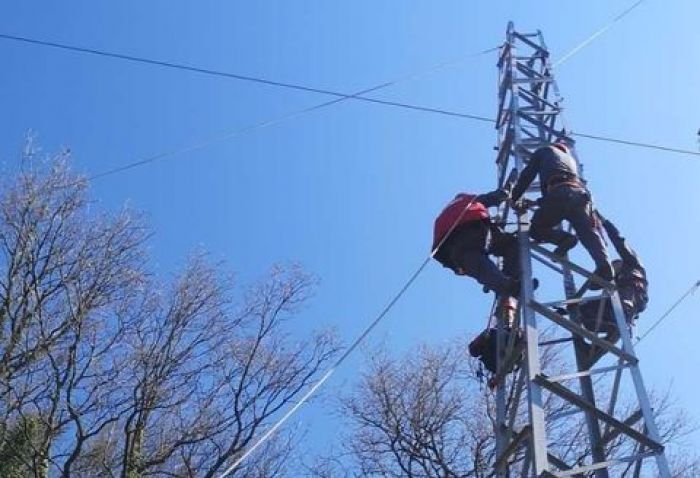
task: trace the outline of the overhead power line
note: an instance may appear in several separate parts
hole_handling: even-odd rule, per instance
[[[638,338],[636,343],[638,344],[666,319],[677,306],[681,304],[688,296],[693,294],[700,286],[700,280],[698,280],[668,309],[665,313],[640,336]]]
[[[208,75],[256,83],[283,88],[333,96],[345,99],[349,99],[410,109],[463,117],[484,121],[494,121],[483,116],[462,113],[457,113],[430,107],[396,102],[361,96],[357,94],[351,94],[294,83],[278,81],[266,78],[235,73],[161,60],[91,48],[77,46],[25,37],[0,33],[0,39],[4,39],[19,42],[69,51],[123,60]],[[499,46],[480,51],[454,61],[442,63],[430,69],[430,71],[443,68],[468,58],[483,55],[497,50]],[[401,79],[385,84],[388,86],[407,79]],[[379,87],[366,89],[365,93],[376,91]],[[425,73],[408,77],[421,76]]]
[[[569,59],[596,39],[596,38],[604,33],[637,7],[646,0],[639,0],[616,16],[608,23],[603,27],[595,32],[567,53],[553,64],[553,67],[557,67]]]
[[[390,83],[386,83],[359,92],[355,95],[350,95],[310,106],[272,119],[262,121],[243,128],[233,130],[216,135],[203,140],[195,144],[181,148],[163,152],[111,169],[96,174],[88,177],[88,180],[93,180],[112,175],[132,169],[166,158],[198,150],[204,148],[213,143],[242,136],[248,133],[265,128],[302,115],[355,97],[360,94],[371,92],[386,87]]]
[[[0,33],[0,38],[19,42],[112,58],[163,67],[251,82],[284,88],[335,96],[336,100],[328,101],[300,109],[278,117],[208,138],[193,145],[156,154],[94,175],[89,179],[96,179],[112,175],[169,157],[204,148],[212,143],[241,136],[253,131],[277,124],[286,120],[347,100],[354,100],[436,114],[490,123],[495,123],[494,119],[486,116],[450,110],[362,96],[396,84],[400,82],[409,80],[446,67],[456,63],[461,60],[442,63],[424,72],[408,76],[351,94],[304,85],[284,82],[195,66],[100,50],[25,37]],[[687,155],[700,156],[700,152],[584,133],[573,133],[573,135],[599,141],[603,141],[631,146]],[[499,47],[495,47],[477,52],[462,59],[483,55],[492,52]]]
[[[700,156],[700,152],[686,149],[670,147],[666,146],[634,141],[584,133],[570,133],[574,136],[590,139],[598,141],[608,142],[631,146],[668,152],[681,154],[685,155]]]
[[[455,64],[466,59],[486,54],[496,50],[500,47],[495,47],[473,53],[462,58],[441,63],[421,72],[404,76],[389,82],[359,91],[353,94],[342,94],[338,98],[309,106],[277,117],[259,122],[245,127],[224,132],[205,139],[195,144],[177,149],[166,151],[137,160],[127,164],[92,175],[87,179],[92,180],[101,178],[139,167],[166,158],[201,149],[213,143],[242,136],[248,133],[281,123],[285,121],[340,102],[360,98],[360,95],[376,91],[407,81],[412,80]],[[405,106],[411,109],[435,112],[439,110],[410,105]],[[493,120],[475,115],[465,115],[469,119],[492,122]],[[397,105],[399,104],[378,100],[370,100],[374,102]]]

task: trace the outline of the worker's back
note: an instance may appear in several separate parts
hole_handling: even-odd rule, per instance
[[[555,146],[547,146],[538,149],[532,156],[531,160],[539,161],[539,166],[540,182],[544,185],[548,184],[551,180],[563,176],[567,176],[578,177],[578,170],[576,162],[573,156],[559,149]]]

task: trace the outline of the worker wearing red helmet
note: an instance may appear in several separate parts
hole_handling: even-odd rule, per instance
[[[534,212],[531,220],[530,235],[534,241],[556,244],[555,254],[564,255],[580,241],[594,260],[596,268],[594,273],[602,279],[609,280],[613,279],[613,272],[602,237],[597,231],[590,194],[579,178],[576,160],[570,153],[569,145],[562,140],[553,144],[539,148],[530,156],[528,164],[522,171],[512,193],[513,203],[518,200],[538,175],[542,196],[538,201],[539,208]],[[564,219],[568,220],[576,232],[576,236],[557,227]]]

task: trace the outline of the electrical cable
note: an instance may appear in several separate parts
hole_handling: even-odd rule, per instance
[[[671,147],[666,146],[627,140],[584,133],[574,133],[570,133],[571,135],[598,141],[608,142],[643,148],[687,155],[700,156],[700,152],[690,150]]]
[[[283,88],[334,96],[345,99],[350,99],[404,108],[464,117],[484,121],[493,122],[493,120],[483,116],[451,112],[434,108],[359,96],[359,94],[351,94],[299,84],[273,80],[265,78],[235,73],[178,63],[96,49],[13,35],[0,33],[0,39],[8,40],[42,46],[122,60],[187,71],[208,75],[257,83]],[[442,63],[430,69],[430,71],[447,67],[465,59],[486,54],[494,51],[501,47],[495,47],[477,52],[460,59]],[[379,87],[367,89],[365,93],[379,89]],[[407,81],[404,79],[389,83],[394,84],[399,81]],[[422,73],[409,77],[420,76],[426,73]]]
[[[205,139],[195,144],[178,149],[166,151],[111,169],[89,176],[87,180],[94,180],[115,174],[151,163],[161,159],[201,149],[213,143],[242,136],[251,132],[278,124],[282,122],[343,101],[362,98],[361,95],[376,91],[429,74],[453,65],[466,59],[486,54],[496,50],[500,47],[495,47],[479,51],[461,58],[454,60],[443,62],[419,73],[410,74],[388,82],[350,94],[332,93],[337,98],[297,110],[291,112],[278,117],[266,120],[238,129],[231,130]],[[395,102],[364,98],[371,102],[404,107],[409,109],[435,112],[440,110],[413,105],[404,105]],[[489,118],[473,115],[459,115],[471,119],[492,122]],[[0,33],[0,38],[4,37]],[[278,85],[282,84],[273,82]]]
[[[256,130],[279,123],[288,119],[349,99],[460,118],[469,119],[483,122],[494,123],[494,119],[485,116],[425,106],[361,96],[370,92],[377,91],[400,82],[426,74],[427,72],[409,76],[405,78],[382,84],[353,94],[349,94],[297,84],[276,81],[263,78],[164,61],[88,48],[0,33],[0,39],[4,39],[31,44],[125,60],[205,74],[265,84],[273,86],[336,96],[340,101],[335,100],[314,105],[285,115],[211,137],[193,145],[160,153],[93,175],[88,179],[97,179],[128,170],[168,157],[200,149],[216,142],[237,137]],[[583,133],[569,133],[575,136],[643,148],[653,149],[673,153],[700,156],[700,152],[689,150]],[[465,57],[467,58],[478,56],[495,51],[498,47],[486,49]],[[439,64],[427,71],[434,71],[456,63],[452,61]],[[636,4],[613,20],[617,21],[634,8]]]
[[[687,297],[695,292],[700,286],[700,280],[699,280],[693,284],[690,289],[683,294],[661,317],[640,336],[637,339],[636,344],[638,344],[647,336],[669,316],[674,309],[684,301]]]
[[[553,64],[553,67],[557,67],[569,59],[581,50],[587,46],[599,36],[604,33],[620,20],[641,4],[645,0],[638,0],[624,11],[613,18],[610,22],[590,36],[567,53]]]
[[[170,157],[197,150],[204,148],[213,143],[242,136],[248,133],[268,127],[272,126],[287,120],[349,99],[361,94],[370,92],[386,87],[390,83],[386,83],[368,89],[362,90],[355,94],[317,104],[279,116],[275,118],[256,123],[242,128],[233,130],[216,135],[203,140],[195,144],[178,149],[163,152],[111,169],[98,173],[88,177],[90,181],[113,175],[121,172],[139,167],[162,159],[166,157]]]
[[[336,361],[322,374],[320,379],[276,422],[262,435],[217,478],[224,478],[239,466],[260,446],[266,441],[306,402],[313,396],[316,392],[346,360],[388,313],[420,275],[430,261],[451,235],[473,203],[477,200],[478,196],[475,196],[462,210],[451,226],[435,247],[383,309]]]

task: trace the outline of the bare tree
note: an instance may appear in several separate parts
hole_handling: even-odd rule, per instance
[[[334,476],[359,477],[492,477],[495,456],[494,409],[492,394],[477,376],[474,364],[465,353],[465,343],[456,340],[450,344],[433,347],[421,346],[401,358],[392,358],[385,350],[373,354],[366,370],[352,392],[340,400],[339,412],[346,420],[348,432],[340,438],[340,447],[322,456],[307,468],[307,474],[320,478]],[[581,463],[590,453],[587,447],[585,422],[580,414],[547,429],[550,444],[559,456],[571,463]],[[673,408],[666,397],[654,400],[657,418],[665,443],[678,443],[680,438],[692,429],[686,417]],[[695,477],[700,461],[697,456],[672,451],[669,455],[677,477]],[[608,445],[610,456],[630,456],[634,443],[620,434]],[[549,411],[565,412],[567,406],[552,396],[548,396],[545,406]],[[551,372],[561,365],[557,356],[551,355],[546,366]],[[633,467],[616,470],[616,476],[633,476]],[[519,463],[524,455],[516,454],[510,463]]]
[[[128,211],[111,214],[99,213],[87,198],[86,181],[68,171],[68,153],[42,158],[30,150],[16,175],[7,175],[0,197],[0,461],[0,469],[40,478],[51,476],[120,477],[163,476],[212,477],[229,465],[314,379],[339,348],[333,335],[319,332],[306,342],[293,339],[285,322],[298,313],[314,291],[316,280],[296,265],[275,266],[263,279],[239,294],[221,264],[211,264],[204,253],[195,255],[171,285],[162,286],[148,273],[145,243],[150,233],[138,216]],[[293,445],[293,434],[283,432],[234,475],[268,477],[283,476]]]
[[[234,307],[229,301],[229,283],[197,257],[181,277],[165,304],[153,296],[141,313],[144,319],[136,331],[129,369],[133,374],[130,409],[123,424],[120,458],[123,476],[173,473],[178,476],[214,476],[245,449],[281,409],[290,404],[295,397],[307,387],[337,350],[334,337],[321,333],[308,342],[293,342],[283,330],[285,316],[296,311],[308,297],[314,285],[314,279],[297,267],[275,267],[264,280],[249,289],[240,305]],[[279,476],[271,473],[268,462],[266,476]],[[253,462],[247,470],[262,466]]]
[[[103,342],[105,328],[112,328],[106,316],[142,282],[142,245],[148,234],[138,218],[126,211],[111,215],[89,215],[85,181],[68,172],[66,152],[50,158],[38,158],[33,153],[25,156],[16,177],[7,176],[0,198],[0,407],[5,425],[38,422],[28,443],[34,448],[29,466],[34,476],[47,476],[51,464],[62,458],[51,454],[56,438],[65,432],[78,414],[86,416],[86,421],[95,419],[91,408],[100,398],[81,388],[87,380],[108,380],[107,376],[95,377],[95,368],[102,359],[109,342]]]

